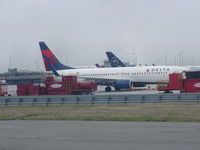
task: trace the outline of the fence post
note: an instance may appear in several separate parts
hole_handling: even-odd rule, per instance
[[[142,94],[141,101],[142,105],[144,102],[144,96]]]
[[[76,105],[78,105],[80,100],[79,97],[76,97]]]
[[[124,98],[124,104],[127,104],[128,98],[126,95]]]
[[[32,105],[35,106],[35,102],[38,100],[35,98],[33,98]]]
[[[178,102],[180,102],[180,98],[181,99],[179,94],[178,97]]]
[[[61,105],[62,107],[64,102],[65,100],[64,96],[61,100]]]
[[[22,100],[23,102],[23,98],[20,98],[18,104],[20,107],[21,105]]]
[[[195,102],[199,103],[199,99],[200,99],[199,95],[196,95],[196,99],[197,101]]]
[[[9,99],[5,99],[5,106],[7,106],[9,101]]]
[[[51,99],[49,98],[47,98],[46,106],[48,106]]]
[[[110,104],[110,102],[112,99],[109,95],[107,102],[107,104]]]
[[[95,99],[96,98],[92,97],[91,104],[92,106],[94,103]]]
[[[163,96],[159,95],[159,103],[161,103],[162,97]]]

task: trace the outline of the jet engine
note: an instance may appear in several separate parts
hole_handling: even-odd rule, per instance
[[[127,89],[132,87],[132,81],[128,80],[117,80],[114,82],[114,86],[115,90]]]

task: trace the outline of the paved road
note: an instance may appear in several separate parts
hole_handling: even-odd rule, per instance
[[[170,123],[148,122],[112,122],[90,121],[0,121],[0,150],[200,150],[200,123]]]

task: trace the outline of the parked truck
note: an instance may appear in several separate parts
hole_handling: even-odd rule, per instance
[[[23,84],[18,84],[17,87],[17,95],[20,96],[40,95],[71,95],[90,94],[97,90],[97,84],[93,81],[86,81],[78,82],[77,80],[77,76],[62,76],[62,81],[56,81],[54,77],[52,76],[48,76],[42,83],[38,84],[29,83]]]
[[[5,82],[4,81],[0,81],[0,96],[4,96],[8,95],[7,86]]]
[[[200,71],[188,71],[186,72],[178,73],[174,73],[169,75],[169,81],[167,85],[166,84],[162,85],[158,85],[157,90],[160,91],[164,91],[166,93],[172,92],[174,90],[178,90],[182,93],[200,93]]]

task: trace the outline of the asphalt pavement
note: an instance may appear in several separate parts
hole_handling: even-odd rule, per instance
[[[103,150],[170,150],[200,150],[200,123],[186,123],[164,122],[122,122],[100,121],[25,121],[17,120],[15,121],[0,121],[0,150]]]

